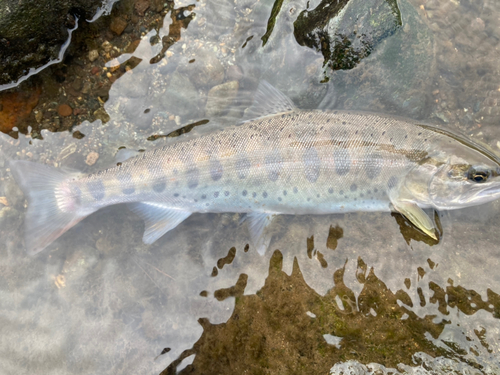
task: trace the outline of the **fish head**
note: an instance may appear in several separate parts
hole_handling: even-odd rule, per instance
[[[428,191],[430,202],[436,209],[445,210],[455,209],[484,204],[500,198],[500,166],[496,160],[477,152],[472,158],[454,155],[450,157],[444,162],[436,167],[435,171],[429,183]]]

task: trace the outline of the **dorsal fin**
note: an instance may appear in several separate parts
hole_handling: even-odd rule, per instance
[[[242,123],[262,117],[275,114],[290,112],[296,109],[294,103],[285,95],[266,81],[264,80],[260,82],[254,97],[254,100],[252,106],[245,110],[245,114],[242,120]]]

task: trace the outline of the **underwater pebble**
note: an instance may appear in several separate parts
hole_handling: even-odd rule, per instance
[[[85,162],[86,164],[90,166],[95,164],[99,157],[99,154],[96,152],[90,152],[87,156]]]
[[[65,117],[70,116],[73,112],[72,108],[69,105],[65,104],[61,104],[60,106],[59,104],[57,111],[60,116]]]
[[[91,62],[95,61],[99,56],[99,54],[97,50],[90,50],[88,54],[88,58],[90,61]]]
[[[121,35],[127,26],[127,21],[121,17],[116,17],[112,19],[110,25],[110,30],[116,34],[117,36]]]

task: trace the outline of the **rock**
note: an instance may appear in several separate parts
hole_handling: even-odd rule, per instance
[[[144,16],[146,10],[150,7],[150,3],[149,0],[137,0],[135,3],[135,9],[138,15],[140,16]]]
[[[198,88],[212,87],[223,82],[224,78],[224,69],[217,57],[211,50],[201,49],[198,52],[194,62],[185,66],[180,69],[180,73],[184,74],[190,77],[191,82]]]
[[[69,105],[65,104],[61,104],[60,106],[59,104],[57,111],[60,116],[65,117],[70,116],[73,112],[72,108]]]
[[[92,62],[96,60],[99,56],[98,50],[91,50],[90,52],[89,50],[88,57],[91,62]]]
[[[238,92],[239,85],[238,81],[231,81],[215,86],[209,91],[205,111],[206,109],[206,115],[210,117],[213,116],[221,116],[223,113],[233,101],[235,99]]]
[[[75,0],[47,0],[29,1],[5,0],[0,2],[0,62],[0,85],[7,84],[20,78],[31,68],[38,68],[57,58],[61,47],[67,41],[69,34],[67,30],[75,26],[75,18],[76,14],[81,20],[92,19],[103,2],[102,0],[91,0],[87,1]]]
[[[96,152],[90,152],[87,156],[85,162],[86,164],[90,166],[95,164],[99,157],[99,154]]]
[[[98,108],[93,114],[96,119],[101,120],[102,123],[106,123],[110,120],[110,116],[109,115],[104,108]]]
[[[115,17],[111,20],[110,27],[111,31],[112,31],[117,35],[121,35],[127,26],[127,21],[121,17]]]

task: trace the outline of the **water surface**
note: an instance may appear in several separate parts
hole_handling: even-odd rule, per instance
[[[68,131],[51,133],[45,129],[28,136],[14,130],[0,138],[0,230],[0,313],[1,325],[0,352],[5,373],[96,374],[250,373],[263,374],[343,373],[451,373],[492,374],[500,372],[499,337],[500,300],[499,247],[500,202],[438,215],[443,235],[438,243],[425,238],[400,215],[369,213],[298,217],[283,215],[272,224],[273,242],[263,258],[249,245],[249,235],[238,214],[195,214],[151,246],[142,244],[143,223],[124,206],[107,207],[84,220],[36,257],[26,256],[23,247],[24,197],[12,179],[8,166],[9,159],[24,159],[91,172],[112,165],[117,148],[148,149],[177,140],[171,136],[192,137],[230,125],[242,117],[260,80],[265,79],[291,97],[300,108],[353,109],[400,115],[463,132],[497,150],[500,80],[498,60],[500,5],[494,1],[402,1],[397,4],[400,13],[391,31],[377,34],[377,22],[365,16],[393,2],[373,1],[370,10],[355,1],[338,22],[339,36],[353,28],[373,34],[369,51],[353,48],[356,58],[346,65],[330,60],[324,50],[298,42],[296,20],[322,5],[320,1],[223,1],[171,2],[156,15],[146,12],[157,23],[143,31],[133,48],[112,52],[116,37],[95,48],[102,54],[92,64],[86,60],[83,70],[95,65],[102,69],[97,77],[79,77],[93,89],[82,100],[81,107],[95,105],[94,122],[78,121],[80,115],[61,116],[57,122],[42,119],[37,126]],[[96,104],[87,103],[104,79],[109,87]]]

